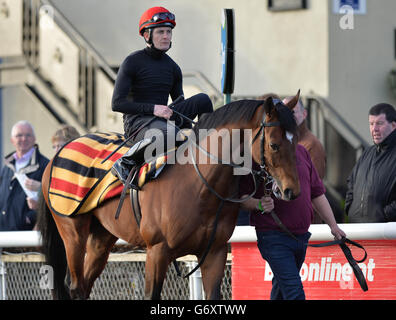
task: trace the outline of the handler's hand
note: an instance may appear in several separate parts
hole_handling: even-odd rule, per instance
[[[271,212],[274,208],[274,203],[272,198],[270,197],[262,197],[261,199],[253,198],[248,199],[244,202],[241,203],[241,208],[247,210],[251,211],[260,210],[259,202],[261,201],[262,208],[264,209],[264,212]],[[243,199],[248,197],[248,195],[244,195],[240,198]]]
[[[338,227],[337,223],[336,225],[331,228],[331,232],[335,238],[335,239],[340,240],[343,238],[341,237],[346,237],[346,235],[344,231]]]
[[[267,213],[271,212],[274,208],[274,202],[272,198],[268,196],[264,196],[260,199],[261,203],[261,206],[265,213]],[[258,209],[260,210],[259,205],[258,203],[257,208]]]
[[[167,119],[170,119],[171,115],[172,117],[173,112],[170,108],[164,105],[155,105],[154,108],[154,112],[153,112],[155,116],[160,117]]]

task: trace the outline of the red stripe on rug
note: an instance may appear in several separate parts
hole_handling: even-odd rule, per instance
[[[115,197],[120,195],[124,186],[125,185],[121,184],[120,185],[112,189],[105,195],[104,200],[111,199],[109,198]]]
[[[51,179],[51,183],[50,188],[53,189],[58,190],[72,194],[82,198],[88,193],[91,188],[87,187],[83,187],[73,183],[71,183],[65,180],[52,177]]]
[[[112,151],[106,150],[107,149],[97,150],[83,143],[76,141],[74,141],[65,146],[65,149],[69,149],[74,150],[80,152],[89,157],[93,159],[97,158],[102,159],[106,158]],[[122,156],[122,154],[117,152],[108,159],[114,162],[115,161]]]

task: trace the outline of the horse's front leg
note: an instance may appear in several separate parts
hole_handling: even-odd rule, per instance
[[[159,243],[147,249],[146,261],[145,268],[145,299],[160,300],[163,283],[164,281],[169,263],[169,255],[167,250],[163,244]]]
[[[227,243],[225,245],[219,248],[213,249],[209,252],[204,262],[201,267],[202,279],[206,297],[206,299],[215,300],[221,299],[221,284],[224,274],[224,270],[226,262],[227,256]]]

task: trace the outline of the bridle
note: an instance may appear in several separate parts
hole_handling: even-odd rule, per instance
[[[226,201],[236,203],[241,203],[251,198],[256,194],[257,190],[261,183],[263,183],[267,186],[271,184],[274,180],[268,171],[265,161],[264,152],[265,133],[264,131],[265,127],[280,127],[281,125],[280,121],[272,122],[265,122],[266,113],[263,113],[263,117],[260,123],[260,127],[254,138],[252,140],[252,145],[257,139],[260,135],[260,170],[247,169],[253,178],[254,190],[246,197],[242,199],[238,198],[223,197],[215,190],[214,190],[203,176],[199,169],[194,156],[192,152],[192,162],[195,170],[203,183],[216,197],[222,201]],[[204,149],[194,141],[193,142],[198,149],[203,152],[209,157],[218,161],[218,163],[236,168],[246,169],[245,167],[232,163],[224,162],[208,152],[208,151]],[[275,195],[279,198],[279,193]]]
[[[272,191],[277,198],[281,198],[281,194],[272,188],[274,180],[268,171],[265,161],[264,153],[265,133],[265,127],[280,127],[281,123],[279,121],[267,122],[265,121],[266,113],[263,113],[262,122],[261,120],[260,128],[255,136],[252,140],[252,145],[257,139],[260,135],[260,169],[257,173],[256,176],[261,179],[264,184],[264,189],[265,193],[269,195]]]

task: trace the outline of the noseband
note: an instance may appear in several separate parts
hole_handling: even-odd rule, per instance
[[[268,187],[273,184],[273,179],[266,167],[264,153],[265,132],[264,131],[265,127],[280,127],[282,124],[278,121],[270,122],[266,122],[265,118],[266,114],[264,112],[260,126],[259,130],[255,136],[252,141],[252,145],[257,139],[260,134],[260,170],[254,173],[255,178],[261,179],[264,184],[265,193],[270,194],[272,189]],[[277,197],[279,196],[274,192]]]

